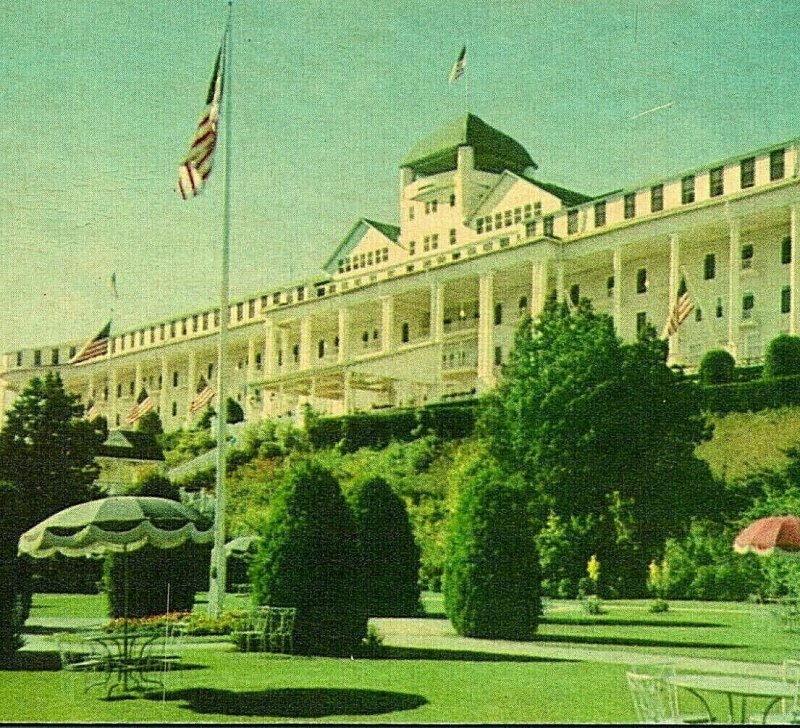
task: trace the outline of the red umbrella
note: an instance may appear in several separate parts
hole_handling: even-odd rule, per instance
[[[739,533],[734,540],[734,550],[741,554],[751,551],[759,555],[767,555],[777,551],[789,553],[800,553],[800,518],[793,516],[774,516],[756,520]]]

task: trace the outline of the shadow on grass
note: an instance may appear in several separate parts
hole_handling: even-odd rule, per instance
[[[61,665],[59,653],[50,651],[20,651],[4,658],[0,663],[0,671],[57,671],[61,669]]]
[[[329,716],[368,715],[379,715],[418,708],[428,702],[423,696],[405,693],[360,689],[306,688],[289,688],[253,691],[236,691],[211,688],[191,688],[167,692],[165,698],[169,701],[185,701],[187,708],[201,714],[262,717],[301,718],[323,718]],[[163,695],[159,692],[144,694],[145,699],[161,700]]]
[[[676,647],[705,649],[733,649],[746,647],[746,645],[731,644],[702,641],[677,641],[630,637],[624,637],[580,635],[539,635],[534,636],[532,642],[573,643],[578,644],[656,647]]]
[[[417,648],[390,646],[385,646],[371,659],[384,660],[432,660],[455,661],[488,662],[575,662],[575,660],[525,655],[485,652],[466,650],[456,650],[425,648]]]
[[[708,628],[719,628],[727,625],[718,623],[683,620],[670,620],[668,617],[662,620],[655,618],[638,619],[608,618],[601,616],[593,618],[580,616],[572,617],[541,617],[539,624],[589,626],[619,626],[646,627],[650,626],[663,627]]]

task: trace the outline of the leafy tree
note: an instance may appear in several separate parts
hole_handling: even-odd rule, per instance
[[[531,639],[535,633],[541,609],[539,559],[535,544],[536,527],[531,507],[531,491],[519,475],[508,477],[492,462],[484,462],[476,465],[458,501],[453,518],[444,576],[444,600],[446,612],[457,632],[465,636],[500,639]]]
[[[421,612],[419,579],[420,561],[420,549],[414,538],[405,504],[393,491],[385,479],[379,476],[364,478],[356,483],[350,493],[350,500],[362,550],[367,591],[366,599],[370,616],[415,616]]]
[[[136,431],[157,436],[163,434],[164,431],[160,416],[155,410],[151,410],[143,415],[136,423]]]
[[[272,502],[261,532],[263,539],[250,569],[256,603],[297,608],[294,645],[300,654],[346,655],[355,653],[366,634],[368,617],[365,602],[365,588],[355,522],[337,480],[330,472],[313,461],[303,460],[291,466]]]
[[[148,545],[126,554],[113,553],[106,557],[105,567],[109,612],[112,617],[125,616],[125,585],[124,580],[127,558],[128,600],[128,617],[141,617],[173,611],[191,611],[194,601],[195,593],[206,586],[210,562],[210,545],[188,543],[175,548],[162,549]],[[150,473],[145,476],[128,491],[129,495],[150,496],[178,500],[178,488],[165,477],[157,473]]]
[[[786,334],[780,334],[769,343],[765,354],[763,374],[764,378],[770,378],[782,376],[795,375],[800,373],[800,337]]]
[[[699,367],[699,376],[701,383],[706,385],[721,384],[732,382],[735,376],[735,361],[732,355],[727,351],[723,349],[714,349],[706,352],[701,359]]]
[[[12,482],[20,494],[16,522],[20,534],[39,521],[66,507],[89,500],[98,493],[92,485],[100,470],[94,459],[104,438],[102,429],[82,418],[83,412],[78,396],[66,392],[59,375],[48,373],[43,379],[35,378],[24,388],[8,412],[5,426],[0,431],[0,478]]]
[[[226,423],[231,424],[235,424],[244,421],[245,418],[243,409],[237,401],[230,397],[226,401]]]
[[[497,460],[522,474],[536,489],[543,523],[551,512],[567,523],[598,517],[597,529],[587,535],[586,550],[577,562],[566,564],[570,572],[562,577],[578,581],[584,574],[586,561],[593,553],[606,567],[602,579],[612,595],[644,593],[648,561],[659,557],[665,538],[685,531],[691,516],[714,509],[713,482],[707,466],[693,455],[695,446],[710,435],[692,384],[666,366],[666,347],[650,328],[634,344],[625,344],[616,336],[610,316],[594,312],[589,302],[583,299],[574,311],[550,298],[537,322],[524,321],[518,330],[510,360],[498,389],[489,399],[479,424]]]

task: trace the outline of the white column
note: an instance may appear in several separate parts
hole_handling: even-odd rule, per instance
[[[790,222],[791,258],[789,274],[790,297],[789,334],[794,335],[800,334],[800,298],[800,240],[798,234],[798,224],[800,224],[800,206],[796,204],[790,207]]]
[[[670,236],[669,294],[667,301],[667,317],[671,315],[672,309],[676,302],[680,276],[680,240],[678,235],[674,234]],[[680,333],[678,329],[668,340],[668,364],[673,364],[680,360]]]
[[[118,376],[116,366],[111,365],[111,370],[109,376],[110,393],[109,394],[109,406],[107,422],[109,428],[117,427],[116,416],[119,412],[118,393],[117,389],[118,385]]]
[[[623,279],[622,272],[622,263],[621,248],[616,248],[613,252],[613,258],[612,263],[614,283],[613,294],[613,317],[617,336],[623,337],[622,304]]]
[[[257,404],[255,400],[255,390],[247,386],[256,379],[256,343],[255,338],[251,336],[248,339],[246,382],[244,390],[244,396],[245,400],[244,405],[245,417],[248,422],[254,420],[257,414]]]
[[[309,369],[311,360],[311,321],[310,317],[306,316],[300,319],[299,361],[300,370]]]
[[[263,357],[264,378],[269,378],[274,377],[277,363],[277,352],[278,348],[277,333],[275,325],[272,320],[265,321],[265,341]]]
[[[133,396],[135,400],[139,395],[142,389],[142,365],[141,360],[135,364],[134,381],[134,391]]]
[[[167,395],[168,389],[168,361],[166,357],[162,355],[161,362],[161,385],[159,395],[159,403],[160,415],[162,422],[166,430],[166,425],[167,417],[171,414],[168,409],[168,399]]]
[[[481,276],[479,280],[479,317],[478,340],[478,377],[483,383],[485,387],[490,387],[493,381],[494,331],[493,308],[493,283],[494,273],[489,273]]]
[[[287,326],[281,326],[279,329],[279,348],[282,365],[284,368],[288,366],[289,362],[289,355],[290,353],[288,349],[289,333]],[[283,392],[281,388],[281,407],[283,407]]]
[[[390,353],[395,349],[394,334],[394,296],[385,296],[381,298],[382,328],[381,335],[382,353]]]
[[[186,387],[186,423],[191,422],[192,416],[190,409],[191,402],[194,397],[197,385],[196,364],[196,353],[191,351],[188,355],[188,367]],[[217,412],[222,408],[218,407]]]
[[[248,340],[247,369],[247,381],[248,383],[252,381],[256,378],[256,343],[254,337],[249,337]]]
[[[349,357],[349,337],[348,333],[349,325],[349,310],[343,307],[338,310],[338,333],[339,345],[337,358],[337,362],[341,364],[345,363]]]
[[[560,304],[566,300],[565,283],[565,267],[563,261],[560,260],[556,262],[556,290],[557,300]]]
[[[530,314],[532,319],[538,318],[541,314],[544,308],[547,296],[548,261],[543,261],[532,263],[531,289],[530,298]]]
[[[344,410],[345,414],[352,412],[354,408],[354,401],[352,386],[352,371],[345,371],[343,379],[343,388]]]
[[[729,219],[729,251],[728,272],[729,276],[728,287],[728,335],[727,348],[733,357],[737,358],[737,337],[740,312],[740,258],[741,254],[740,237],[740,221],[736,219]]]
[[[444,305],[444,284],[436,282],[431,286],[430,295],[430,337],[433,342],[437,342],[441,341],[443,333]]]

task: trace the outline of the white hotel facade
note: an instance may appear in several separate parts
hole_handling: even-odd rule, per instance
[[[727,348],[740,364],[761,362],[766,344],[781,332],[800,334],[800,236],[800,140],[793,140],[688,171],[684,174],[593,198],[541,181],[534,162],[520,144],[472,115],[463,116],[415,145],[400,167],[399,226],[360,219],[330,256],[319,276],[280,290],[270,290],[233,302],[228,315],[228,393],[241,403],[248,419],[297,416],[307,401],[319,412],[335,414],[379,407],[411,405],[478,393],[494,386],[522,314],[538,315],[549,292],[568,300],[589,297],[597,310],[610,313],[620,336],[631,341],[646,322],[662,328],[683,275],[696,309],[670,341],[670,362],[693,368],[709,348]],[[121,425],[143,387],[154,398],[166,430],[191,422],[189,406],[201,375],[215,383],[219,309],[209,308],[113,334],[108,356],[78,366],[67,363],[85,340],[4,353],[0,370],[0,407],[32,377],[58,370],[67,388],[99,406],[112,428]]]

